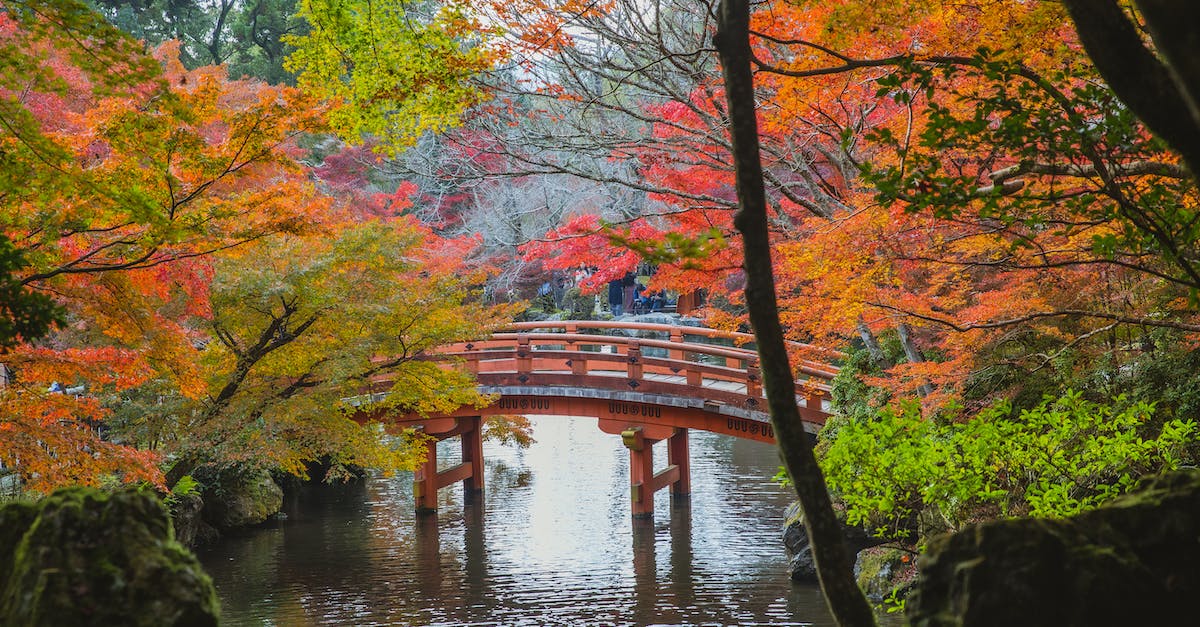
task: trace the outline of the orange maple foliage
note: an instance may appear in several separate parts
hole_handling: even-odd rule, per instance
[[[1177,306],[1182,291],[1159,277],[1164,271],[1135,249],[1112,263],[1096,242],[1127,241],[1128,225],[1102,208],[1108,200],[1085,201],[1103,188],[1087,163],[1028,165],[1029,152],[1050,159],[1070,141],[1069,119],[1099,119],[1105,107],[1090,91],[1098,82],[1059,4],[1004,0],[951,3],[820,1],[762,3],[753,17],[762,152],[777,246],[775,258],[783,320],[795,339],[837,348],[862,337],[893,334],[898,328],[907,339],[907,358],[877,382],[902,395],[921,394],[930,406],[953,406],[968,392],[977,403],[1011,391],[1015,372],[1029,376],[1080,350],[1111,351],[1111,347],[1133,344],[1131,326],[1163,320],[1191,324]],[[726,164],[720,76],[714,73],[686,77],[696,82],[686,98],[628,104],[629,116],[648,121],[645,147],[622,147],[621,157],[636,159],[645,185],[667,209],[629,224],[630,232],[649,241],[673,231],[694,238],[715,227],[731,244],[702,264],[661,266],[660,284],[682,290],[701,285],[738,306],[737,238],[731,237],[732,179]],[[944,148],[919,163],[938,163],[944,178],[922,181],[913,166],[921,138],[943,133],[946,116],[968,120],[986,99],[1004,99],[1063,128],[1018,149],[991,141],[1007,139],[1000,114],[985,119],[977,141]],[[523,251],[557,266],[632,266],[593,218],[580,217]],[[1114,172],[1128,172],[1127,196],[1153,195],[1178,162],[1136,129],[1130,138],[1139,145],[1100,145]],[[862,169],[903,171],[912,187],[880,202],[879,190],[859,176]],[[932,193],[964,198],[958,205],[934,214],[912,212],[907,197]],[[999,216],[1010,203],[1037,213]],[[929,70],[924,83],[906,76],[912,68]],[[530,11],[556,14],[556,6],[537,4]],[[1178,197],[1183,206],[1195,206],[1194,192]],[[653,11],[680,10],[662,2]],[[557,45],[577,45],[565,34]],[[724,313],[712,321],[733,323]]]
[[[109,411],[105,401],[149,380],[159,381],[194,399],[206,392],[195,349],[204,340],[193,320],[208,315],[209,257],[275,233],[305,231],[320,214],[322,203],[289,153],[295,135],[320,128],[322,110],[293,89],[226,79],[218,67],[186,72],[176,59],[177,44],[158,50],[162,76],[113,89],[96,85],[94,69],[81,68],[53,41],[33,40],[48,78],[32,79],[24,93],[2,92],[9,106],[28,115],[25,124],[0,137],[29,175],[29,186],[13,189],[0,204],[0,227],[31,263],[20,278],[27,288],[49,293],[67,310],[68,324],[46,341],[20,345],[1,359],[16,376],[0,392],[0,429],[7,434],[0,449],[0,463],[16,471],[30,490],[40,491],[65,483],[96,483],[115,473],[127,481],[146,480],[161,486],[156,453],[136,449],[137,442],[116,442],[100,436]],[[45,391],[52,387],[77,389],[72,395]],[[28,34],[10,30],[10,39]]]

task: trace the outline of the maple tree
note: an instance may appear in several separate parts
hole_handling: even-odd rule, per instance
[[[525,259],[543,261],[551,270],[594,265],[602,270],[586,286],[592,292],[636,266],[637,258],[625,244],[636,242],[665,260],[684,239],[667,242],[669,232],[710,232],[726,238],[732,231],[733,194],[728,166],[721,157],[727,150],[722,115],[721,91],[716,85],[715,55],[703,52],[712,20],[692,4],[612,2],[603,4],[519,2],[494,4],[488,9],[507,27],[504,32],[515,76],[496,72],[480,79],[494,97],[468,123],[469,131],[453,136],[451,143],[486,160],[480,174],[498,179],[515,174],[548,178],[560,186],[592,186],[596,193],[576,196],[573,206],[561,214],[566,220],[523,251]],[[715,277],[736,267],[736,249],[726,254],[715,244],[692,256],[686,270],[670,263],[660,266],[654,285],[686,291],[713,283]],[[704,273],[706,264],[717,270]],[[619,242],[608,236],[620,233]]]
[[[15,377],[3,390],[2,428],[10,435],[0,455],[35,491],[64,482],[95,483],[115,469],[128,470],[127,479],[158,479],[153,456],[102,438],[95,428],[106,414],[98,393],[127,388],[157,371],[187,390],[193,373],[186,356],[192,351],[188,332],[159,309],[180,294],[202,292],[201,277],[190,260],[303,223],[294,212],[278,211],[289,182],[276,190],[248,191],[229,184],[236,179],[278,171],[284,109],[299,102],[251,92],[235,99],[219,85],[218,73],[190,76],[169,69],[165,76],[158,60],[139,53],[139,47],[78,2],[47,3],[6,3],[0,26],[5,71],[0,76],[4,153],[0,226],[22,261],[11,280],[43,302],[51,296],[64,311],[61,332],[37,345],[27,336],[3,358]],[[64,388],[86,383],[93,388],[87,396],[58,394]],[[315,115],[308,106],[301,117]]]
[[[387,221],[336,225],[321,237],[283,236],[260,242],[216,263],[211,295],[212,313],[207,325],[212,337],[200,361],[209,387],[192,412],[171,410],[183,416],[187,435],[181,450],[195,462],[262,467],[302,475],[307,462],[328,458],[338,467],[354,465],[389,470],[413,468],[423,456],[423,440],[416,438],[395,449],[371,427],[364,428],[339,409],[343,398],[359,395],[380,374],[393,381],[385,405],[400,411],[435,412],[485,404],[471,375],[419,359],[425,351],[446,343],[469,339],[481,329],[498,324],[509,310],[486,307],[470,296],[486,272],[461,266],[463,242],[441,241],[408,219]]]
[[[851,157],[865,169],[868,188],[855,191],[862,211],[847,214],[832,230],[824,221],[808,220],[809,232],[823,235],[797,239],[788,272],[808,287],[800,297],[816,296],[806,309],[828,317],[830,328],[846,328],[857,319],[905,319],[936,362],[908,363],[896,369],[900,391],[940,390],[930,400],[935,406],[966,393],[984,399],[1041,378],[1031,375],[1072,357],[1086,370],[1088,352],[1128,360],[1110,349],[1155,327],[1191,328],[1186,303],[1195,189],[1163,145],[1146,133],[1100,82],[1065,28],[1061,7],[1018,4],[991,12],[970,5],[936,8],[915,5],[895,8],[906,13],[902,29],[872,31],[856,42],[851,20],[831,38],[820,20],[847,20],[854,11],[800,5],[810,30],[767,36],[774,46],[811,50],[786,62],[761,61],[762,67],[795,94],[814,100],[831,80],[868,82],[883,99],[862,123],[834,128],[862,152]],[[1035,401],[1054,384],[1030,390],[1026,398]],[[921,33],[920,50],[912,50],[912,33]],[[805,37],[826,39],[824,46]]]
[[[168,45],[153,59],[138,54],[134,44],[79,4],[51,3],[2,15],[9,71],[4,74],[5,151],[12,168],[6,168],[0,222],[11,245],[10,284],[44,313],[14,320],[24,326],[4,361],[15,378],[1,391],[0,427],[6,435],[0,463],[16,470],[27,488],[38,492],[62,483],[96,483],[117,472],[127,480],[160,481],[159,454],[212,444],[213,456],[299,471],[302,462],[327,451],[356,451],[354,460],[395,468],[371,427],[361,427],[326,410],[340,399],[332,395],[375,369],[395,368],[408,379],[393,402],[423,407],[442,390],[458,401],[474,393],[462,377],[409,361],[425,344],[472,334],[490,319],[483,309],[463,302],[476,275],[436,256],[460,263],[466,254],[437,245],[406,222],[349,230],[357,215],[317,191],[297,162],[299,134],[322,129],[325,109],[295,89],[227,79],[220,68],[184,69]],[[236,303],[241,299],[273,303],[258,259],[276,255],[279,282],[304,287],[307,310],[277,312],[338,320],[338,325],[280,343],[265,304],[259,318]],[[281,402],[268,403],[272,386],[304,390],[318,379],[324,411],[314,395],[286,394],[289,424],[250,435],[228,426],[285,410]],[[301,345],[324,368],[338,367],[336,376],[300,371],[277,350],[233,356],[266,334],[270,349]],[[37,343],[30,341],[46,327],[49,298],[63,311],[61,329]],[[385,355],[404,342],[394,361],[372,366],[366,352],[371,343]],[[381,309],[396,293],[410,297],[409,307],[387,318]],[[367,311],[377,316],[369,332],[346,321],[352,311],[365,324]],[[309,263],[287,275],[284,250]],[[244,415],[253,398],[262,403],[255,418]],[[370,280],[379,281],[379,291],[356,291]],[[348,372],[354,360],[362,361],[357,379]],[[311,439],[323,429],[331,440],[324,444]],[[336,333],[363,332],[355,343]],[[335,234],[340,249],[320,246]],[[265,434],[273,446],[255,448]],[[75,36],[88,44],[70,47]]]
[[[739,209],[735,223],[744,240],[744,269],[747,275],[746,300],[757,346],[764,387],[780,453],[799,500],[821,588],[838,624],[867,626],[875,624],[873,612],[853,575],[853,564],[831,502],[828,487],[800,418],[795,393],[795,384],[777,304],[767,214],[767,202],[759,148],[749,33],[751,8],[746,0],[721,0],[716,43],[721,60],[729,114],[731,145]]]

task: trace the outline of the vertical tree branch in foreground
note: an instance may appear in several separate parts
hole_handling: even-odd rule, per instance
[[[716,44],[721,62],[728,104],[733,161],[739,207],[734,224],[743,235],[746,301],[758,348],[762,376],[776,437],[788,472],[793,481],[801,506],[820,582],[828,604],[837,622],[844,626],[869,626],[875,624],[874,613],[852,575],[852,564],[844,543],[841,526],[835,516],[824,479],[803,426],[795,399],[794,378],[778,313],[768,233],[765,191],[759,152],[749,37],[749,0],[721,0]]]
[[[1200,177],[1200,115],[1200,63],[1195,58],[1200,50],[1200,39],[1194,30],[1200,12],[1193,2],[1154,0],[1138,0],[1137,5],[1142,12],[1162,59],[1144,45],[1136,26],[1117,0],[1063,0],[1086,52],[1115,94],[1157,135],[1179,152],[1194,177]]]

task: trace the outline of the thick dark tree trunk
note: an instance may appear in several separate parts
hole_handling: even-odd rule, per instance
[[[1192,0],[1137,0],[1162,59],[1144,45],[1136,27],[1116,0],[1064,0],[1084,48],[1110,87],[1149,128],[1179,152],[1194,177],[1200,176],[1200,21],[1200,4]]]
[[[847,626],[875,625],[874,613],[853,577],[851,560],[843,540],[842,529],[835,516],[825,483],[800,417],[795,398],[794,379],[778,314],[767,224],[767,207],[759,152],[749,37],[749,0],[722,0],[718,19],[717,46],[723,70],[729,112],[733,159],[739,208],[735,223],[744,240],[744,267],[747,279],[746,301],[758,348],[762,378],[776,436],[786,468],[795,485],[823,592],[837,623]]]

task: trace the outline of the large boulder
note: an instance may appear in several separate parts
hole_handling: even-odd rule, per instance
[[[870,601],[881,604],[891,598],[903,599],[907,596],[914,582],[916,574],[915,560],[911,551],[905,549],[887,546],[878,546],[862,549],[856,557],[853,572],[859,586]]]
[[[6,581],[11,575],[12,565],[15,559],[17,548],[26,533],[37,518],[39,508],[35,503],[18,501],[9,503],[0,508],[0,599],[2,599]]]
[[[789,570],[791,579],[796,582],[816,584],[818,580],[811,547],[803,521],[802,513],[798,502],[794,502],[786,512],[786,521],[783,532],[783,542],[789,554]],[[883,544],[885,540],[872,537],[861,528],[843,525],[843,532],[848,554],[853,556],[863,549]]]
[[[219,608],[214,586],[194,556],[175,541],[166,509],[154,495],[131,490],[108,494],[87,487],[60,490],[36,504],[9,504],[0,509],[0,625],[51,625],[210,626],[218,623]]]
[[[176,540],[185,547],[193,548],[203,546],[214,542],[219,536],[219,532],[205,521],[202,515],[204,504],[202,495],[195,493],[178,496],[175,504],[172,509],[172,519]]]
[[[1133,492],[1113,501],[1110,505],[1063,520],[1029,519],[988,522],[933,540],[921,561],[916,591],[906,605],[913,626],[972,625],[1074,626],[1195,624],[1200,618],[1194,603],[1200,593],[1200,471],[1181,471],[1150,479]]]
[[[266,521],[281,510],[283,502],[283,490],[273,479],[268,471],[261,471],[222,475],[220,483],[203,491],[204,506],[202,512],[204,521],[221,531],[256,525]]]

